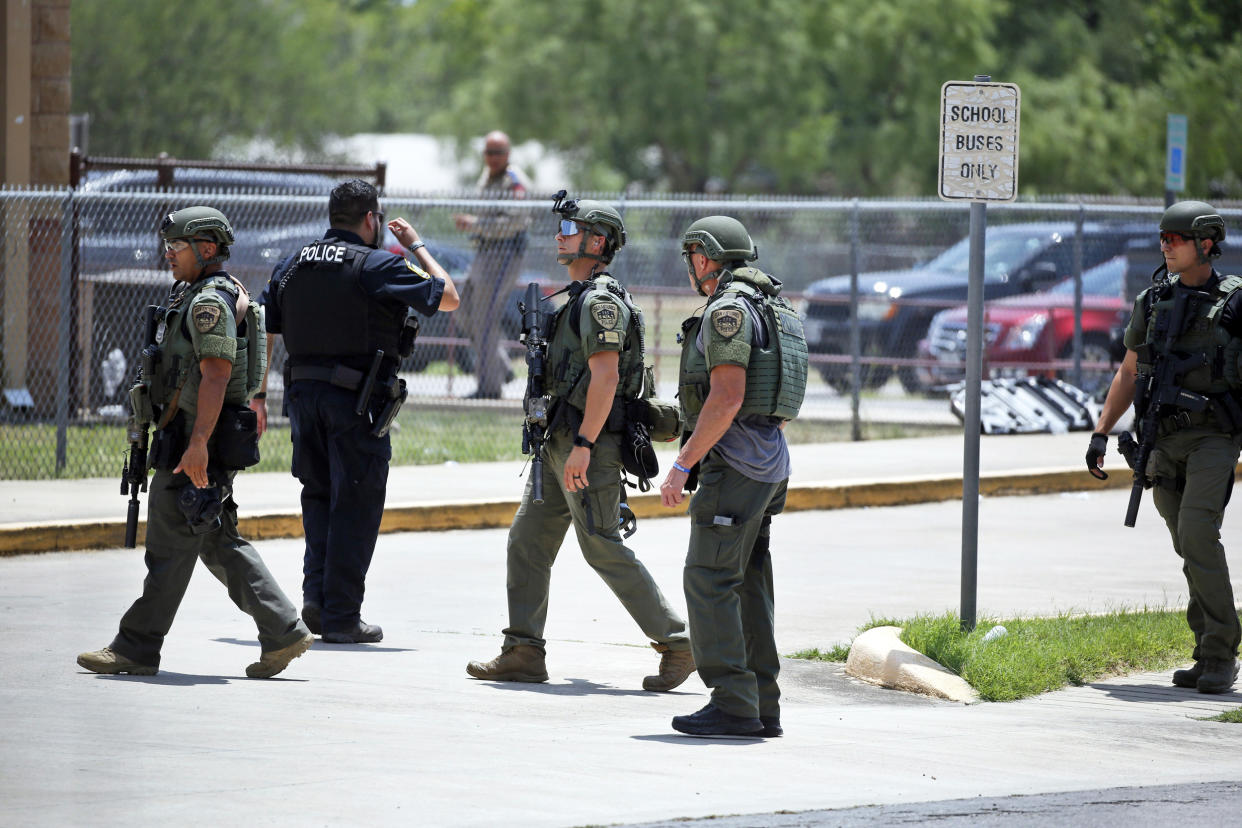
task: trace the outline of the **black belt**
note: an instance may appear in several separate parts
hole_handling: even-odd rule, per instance
[[[290,381],[307,380],[314,380],[326,382],[338,387],[353,391],[359,389],[366,376],[364,372],[341,365],[336,365],[331,367],[313,366],[290,366]]]
[[[354,392],[360,388],[366,377],[365,372],[340,365],[330,367],[320,366],[290,366],[288,379],[290,383],[302,380],[321,381]],[[391,378],[383,381],[376,381],[373,394],[393,399],[400,395],[399,384]]]

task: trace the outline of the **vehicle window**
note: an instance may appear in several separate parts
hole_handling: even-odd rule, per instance
[[[1044,233],[1028,235],[1013,234],[995,235],[987,239],[985,246],[985,281],[1001,281],[1049,244],[1050,234]],[[967,278],[969,271],[969,237],[952,246],[928,263],[927,268],[949,272]]]
[[[1117,256],[1101,264],[1084,271],[1082,275],[1084,295],[1121,296],[1122,284],[1127,267],[1127,260],[1125,256]],[[1072,277],[1059,283],[1048,291],[1052,293],[1066,295],[1074,295],[1074,281]]]

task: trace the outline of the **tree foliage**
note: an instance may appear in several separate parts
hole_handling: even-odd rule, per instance
[[[829,194],[843,196],[928,195],[935,189],[940,85],[984,72],[1023,89],[1020,185],[1025,194],[1070,192],[1157,195],[1163,188],[1165,114],[1188,115],[1188,191],[1206,196],[1242,195],[1242,146],[1230,134],[1242,118],[1242,100],[1230,89],[1242,66],[1242,5],[1200,0],[923,0],[917,4],[868,0],[678,0],[596,0],[592,3],[532,3],[521,0],[219,0],[211,5],[130,0],[73,4],[75,109],[92,113],[93,153],[207,155],[227,137],[259,137],[314,153],[327,136],[366,131],[419,131],[468,140],[500,126],[517,141],[537,140],[569,158],[579,187]]]

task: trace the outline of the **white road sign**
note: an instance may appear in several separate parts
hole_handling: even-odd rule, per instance
[[[1016,84],[972,81],[948,81],[942,87],[938,192],[943,200],[1010,201],[1016,199],[1018,178],[1020,90]]]

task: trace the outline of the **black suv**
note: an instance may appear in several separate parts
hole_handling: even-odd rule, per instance
[[[967,300],[970,239],[966,237],[920,267],[905,270],[863,273],[858,277],[858,312],[861,346],[863,388],[882,387],[892,376],[892,366],[866,363],[868,357],[913,358],[934,314],[945,307]],[[1074,222],[1028,223],[989,226],[986,231],[984,293],[987,300],[1046,289],[1072,274],[1076,228]],[[850,326],[849,275],[824,278],[811,284],[806,292],[805,331],[811,353],[849,354]],[[1150,225],[1110,225],[1095,222],[1083,224],[1083,270],[1124,252],[1129,240],[1153,235]],[[850,387],[850,364],[836,362],[815,364],[825,381],[840,392]],[[910,392],[926,391],[914,366],[902,366],[896,371],[904,388]]]

